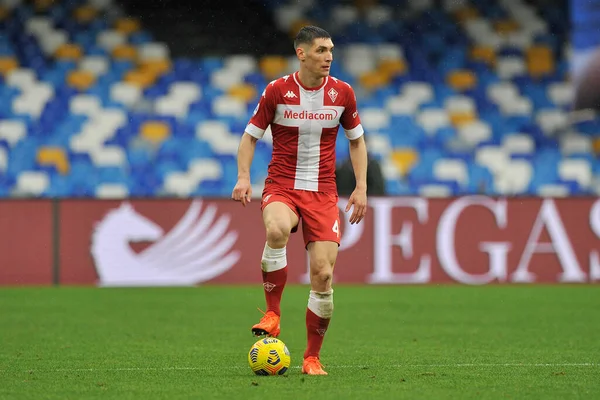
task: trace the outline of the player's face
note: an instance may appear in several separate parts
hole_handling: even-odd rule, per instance
[[[316,38],[313,42],[312,46],[304,53],[304,59],[300,60],[311,74],[318,77],[325,77],[329,75],[331,64],[333,60],[333,50],[334,46],[330,38]]]

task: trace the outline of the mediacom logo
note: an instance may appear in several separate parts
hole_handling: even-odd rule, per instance
[[[338,115],[338,111],[331,109],[324,109],[322,110],[318,110],[314,112],[306,111],[298,112],[294,112],[290,110],[284,110],[284,119],[317,120],[321,120],[332,121],[336,119]]]

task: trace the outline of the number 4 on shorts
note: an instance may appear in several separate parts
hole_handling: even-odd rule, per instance
[[[332,226],[332,231],[335,232],[338,238],[340,237],[339,228],[339,223],[337,219],[334,223],[333,228]]]

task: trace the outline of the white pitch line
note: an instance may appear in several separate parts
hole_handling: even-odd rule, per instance
[[[382,365],[371,366],[367,365],[325,365],[325,368],[360,369],[401,368],[476,368],[480,367],[484,368],[505,367],[600,367],[600,363],[457,363],[455,364],[404,364]],[[105,372],[128,371],[207,371],[213,369],[210,367],[121,367],[117,368],[66,368],[45,370],[43,369],[35,369],[25,370],[21,372],[92,372],[101,371]],[[236,366],[231,366],[225,369],[235,370],[233,369],[245,369],[248,367]],[[302,366],[292,366],[293,369],[298,369]],[[7,372],[10,370],[3,369],[0,372]]]

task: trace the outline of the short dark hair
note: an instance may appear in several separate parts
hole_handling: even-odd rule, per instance
[[[321,38],[331,38],[331,35],[325,30],[321,28],[314,26],[303,26],[299,31],[294,40],[294,49],[298,48],[300,44],[313,44],[314,39]]]

